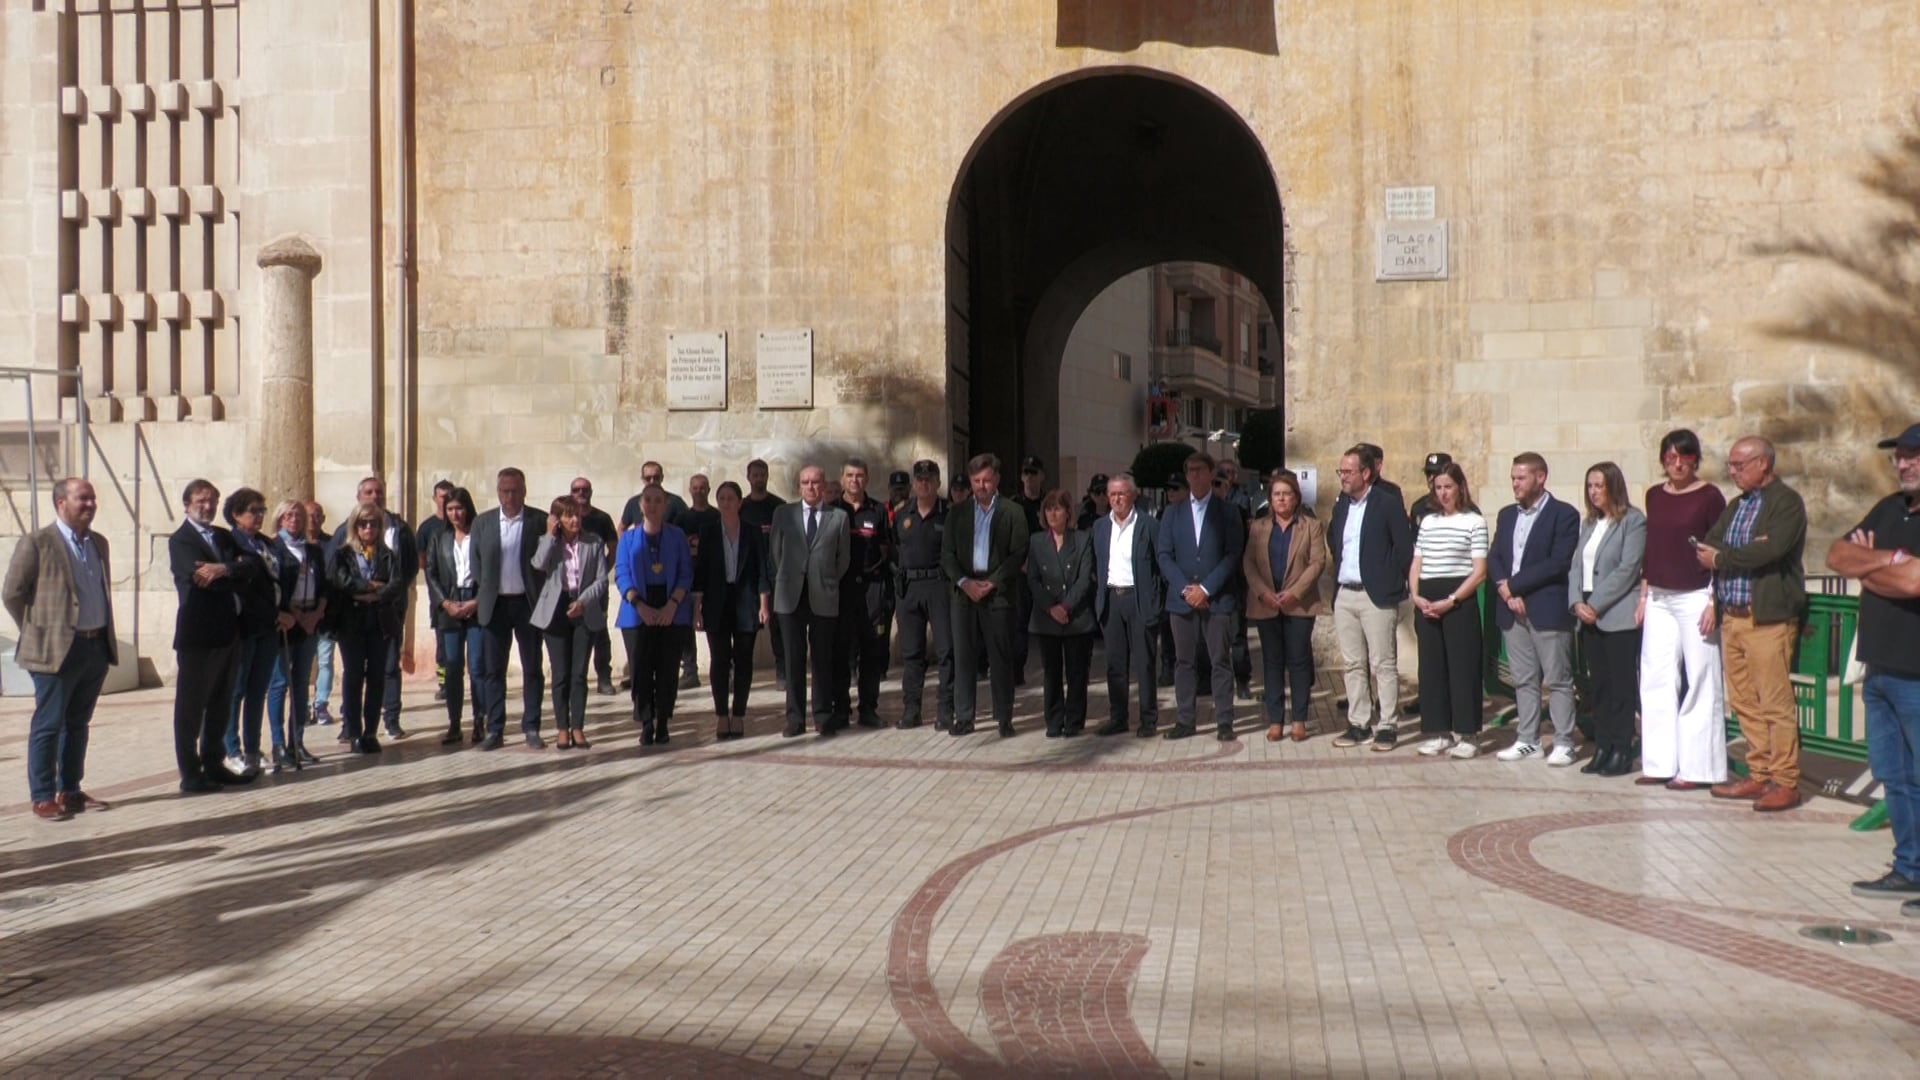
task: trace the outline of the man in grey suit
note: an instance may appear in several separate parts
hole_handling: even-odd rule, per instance
[[[1157,729],[1157,676],[1154,648],[1157,643],[1162,588],[1157,556],[1157,520],[1136,510],[1138,488],[1130,472],[1109,479],[1104,493],[1111,509],[1091,523],[1095,561],[1095,614],[1103,635],[1109,694],[1110,718],[1095,734],[1106,736],[1124,734],[1129,728],[1129,676],[1134,680],[1139,693],[1139,738],[1153,737]]]
[[[831,714],[833,641],[839,609],[839,588],[850,561],[850,536],[846,514],[827,505],[825,471],[815,464],[803,467],[799,475],[800,502],[783,505],[775,511],[771,531],[770,559],[774,572],[773,610],[780,623],[788,680],[785,737],[797,737],[805,732],[809,676],[813,685],[811,707],[818,735],[831,737],[836,729]]]
[[[504,738],[506,673],[509,649],[516,643],[523,672],[523,734],[528,747],[543,748],[546,744],[538,732],[545,685],[541,648],[542,636],[533,619],[533,599],[538,596],[543,576],[534,567],[533,557],[540,537],[548,530],[547,514],[525,506],[526,484],[522,470],[508,466],[497,473],[498,507],[479,515],[472,528],[472,552],[478,619],[486,631],[483,650],[488,734],[482,750],[500,749]]]

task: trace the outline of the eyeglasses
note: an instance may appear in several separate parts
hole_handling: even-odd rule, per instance
[[[1730,457],[1727,461],[1727,467],[1729,471],[1734,472],[1742,471],[1749,466],[1753,464],[1760,459],[1756,458],[1735,459]]]
[[[266,508],[264,505],[253,505],[245,508],[242,512],[247,515],[264,515]]]
[[[377,529],[377,523],[370,521],[363,521],[355,523],[355,531]]]
[[[590,495],[592,490],[590,487],[580,486],[576,486],[571,489],[571,494],[576,495]]]

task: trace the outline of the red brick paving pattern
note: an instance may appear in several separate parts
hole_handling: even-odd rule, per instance
[[[980,996],[990,1029],[1010,1070],[1024,1076],[1163,1078],[1167,1076],[1138,1030],[1129,1012],[1129,988],[1150,945],[1146,937],[1130,934],[1084,932],[1055,934],[1014,942],[995,957],[982,977]]]
[[[1596,886],[1545,867],[1532,855],[1531,842],[1547,834],[1568,829],[1656,822],[1712,820],[1721,825],[1742,823],[1740,816],[1710,811],[1621,810],[1550,814],[1492,822],[1463,830],[1449,839],[1448,852],[1455,864],[1474,876],[1565,910],[1759,973],[1832,995],[1912,1024],[1920,1025],[1920,981],[1685,914],[1668,902]],[[1795,820],[1835,825],[1846,822],[1846,815],[1804,813]]]

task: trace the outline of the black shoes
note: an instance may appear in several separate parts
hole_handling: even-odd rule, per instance
[[[1580,773],[1589,775],[1600,773],[1613,753],[1610,749],[1602,748],[1596,748],[1587,763],[1579,769]]]
[[[952,737],[961,737],[973,734],[975,729],[973,723],[954,723],[949,727],[948,732]]]
[[[1596,772],[1603,777],[1618,777],[1627,775],[1634,771],[1634,756],[1630,750],[1622,749],[1614,749]]]
[[[1193,728],[1177,724],[1164,734],[1163,738],[1167,740],[1181,740],[1193,737],[1196,733]]]
[[[465,741],[465,735],[462,729],[457,725],[450,728],[441,741],[441,745],[457,745]]]
[[[805,734],[805,728],[804,724],[799,724],[789,723],[784,729],[782,733],[783,738],[789,739],[799,737]]]
[[[1855,881],[1852,886],[1852,893],[1857,896],[1872,898],[1901,899],[1920,899],[1920,881],[1911,880],[1896,872],[1891,871],[1879,878],[1869,881]]]
[[[1096,736],[1113,736],[1125,734],[1129,729],[1127,721],[1120,719],[1111,719],[1095,731]]]
[[[1333,740],[1333,745],[1337,748],[1351,748],[1356,747],[1368,741],[1368,735],[1366,729],[1350,723],[1342,734]]]
[[[253,783],[258,774],[254,773],[235,773],[219,763],[203,768],[205,782],[217,786],[240,786]]]
[[[192,776],[181,780],[179,786],[180,794],[189,796],[212,793],[220,790],[220,785],[211,782],[200,776]]]
[[[1155,737],[1158,731],[1156,723],[1142,723],[1135,730],[1136,737],[1146,739]]]
[[[1378,728],[1375,733],[1372,743],[1371,750],[1378,752],[1389,752],[1397,746],[1397,730],[1392,728]]]
[[[1228,742],[1237,741],[1237,736],[1231,727],[1222,727],[1217,730],[1216,737],[1218,742]]]
[[[998,734],[1000,738],[1008,738],[1013,737],[1016,733],[1013,723],[1009,720],[1000,722],[998,726]]]
[[[600,696],[615,696],[618,692],[610,677],[603,677],[598,680],[597,693]]]
[[[878,715],[874,713],[861,713],[857,720],[858,725],[864,728],[868,728],[877,729],[885,726]]]
[[[1253,697],[1250,682],[1239,682],[1236,686],[1236,696],[1239,701],[1252,701]]]
[[[494,734],[488,734],[480,744],[481,751],[492,751],[501,749],[503,745],[503,740],[502,736]]]
[[[368,755],[378,754],[383,749],[376,736],[370,735],[365,735],[354,743],[355,752]]]
[[[390,739],[396,740],[401,740],[406,737],[406,733],[402,727],[396,722],[385,726],[385,732]]]

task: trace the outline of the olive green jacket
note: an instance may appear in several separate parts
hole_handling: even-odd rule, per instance
[[[1801,620],[1807,607],[1803,562],[1808,517],[1802,497],[1776,477],[1759,490],[1761,506],[1753,526],[1751,542],[1736,548],[1726,547],[1724,538],[1745,493],[1730,500],[1720,517],[1703,541],[1719,550],[1716,562],[1716,574],[1739,573],[1752,578],[1753,618],[1757,624],[1774,624]]]

